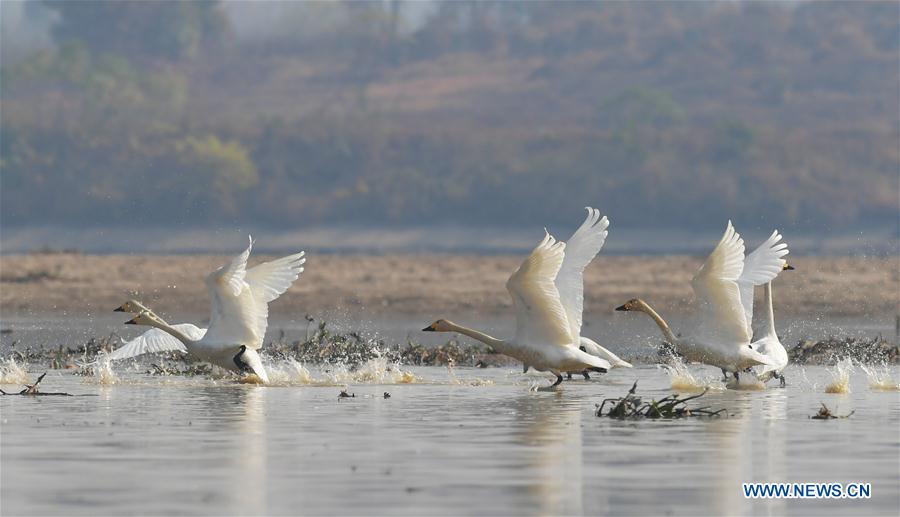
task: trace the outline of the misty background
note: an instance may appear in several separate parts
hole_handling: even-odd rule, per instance
[[[895,2],[336,2],[71,2],[0,2],[0,251],[7,253],[45,249],[158,252],[234,251],[252,231],[262,250],[389,251],[393,250],[502,252],[528,249],[540,239],[544,225],[563,239],[581,222],[587,204],[598,207],[613,221],[607,250],[613,253],[702,253],[712,247],[730,218],[753,246],[776,226],[799,253],[897,254],[900,211],[900,5]]]

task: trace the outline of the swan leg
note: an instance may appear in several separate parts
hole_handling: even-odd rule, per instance
[[[723,376],[723,381],[727,381],[728,380],[728,376],[726,371],[723,367],[723,369],[721,369]]]
[[[566,372],[566,380],[572,380],[572,372]]]
[[[591,378],[589,374],[587,369],[581,372],[585,380],[591,380]]]
[[[735,382],[736,383],[740,382],[739,381],[739,373],[740,372],[737,371],[733,372],[733,374]]]
[[[562,383],[563,379],[562,375],[554,372],[557,377],[555,382],[549,386],[541,387],[537,388],[537,391],[554,391],[558,385]]]
[[[523,374],[527,373],[530,367],[528,364],[524,364],[523,362]]]
[[[776,373],[774,376],[779,379],[780,383],[780,387],[782,388],[786,387],[786,383],[785,378],[783,375],[784,374]]]

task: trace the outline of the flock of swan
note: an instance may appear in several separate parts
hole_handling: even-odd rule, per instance
[[[696,300],[696,323],[677,336],[661,316],[644,301],[636,297],[615,310],[644,312],[655,321],[667,342],[688,361],[720,367],[727,380],[729,372],[736,381],[744,371],[763,382],[778,378],[784,387],[783,370],[788,362],[787,352],[775,333],[771,283],[782,270],[792,269],[784,258],[789,250],[777,230],[755,250],[746,256],[744,242],[729,220],[725,233],[691,281]],[[601,250],[608,235],[609,220],[589,206],[587,218],[566,242],[557,240],[545,230],[545,236],[505,283],[516,312],[516,331],[512,338],[502,339],[440,318],[422,331],[460,333],[490,346],[496,351],[523,362],[525,372],[530,368],[551,373],[557,378],[551,385],[540,387],[539,391],[554,390],[563,381],[563,374],[598,372],[633,366],[594,341],[581,335],[584,300],[583,272]],[[179,351],[226,370],[255,375],[264,383],[270,382],[258,351],[262,347],[268,319],[268,304],[284,293],[303,272],[304,251],[247,268],[253,244],[252,240],[245,251],[206,277],[212,308],[207,330],[188,323],[170,325],[139,301],[131,300],[114,310],[135,315],[125,323],[154,327],[111,353],[110,359],[117,360],[154,352]],[[764,286],[765,306],[757,339],[752,338],[754,288]]]

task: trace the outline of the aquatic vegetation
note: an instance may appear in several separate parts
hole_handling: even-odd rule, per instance
[[[811,419],[820,419],[824,420],[835,419],[844,419],[849,417],[855,413],[855,410],[845,415],[834,415],[828,407],[822,402],[822,408],[816,413],[818,414],[808,417]]]
[[[858,363],[871,364],[897,364],[900,360],[900,350],[898,346],[890,343],[882,337],[878,336],[870,339],[850,337],[844,338],[830,337],[821,341],[803,340],[788,351],[790,363],[801,364],[830,364],[838,358],[849,357]]]
[[[680,399],[678,394],[674,394],[657,401],[644,402],[640,397],[636,396],[637,380],[632,387],[624,397],[605,399],[597,406],[596,416],[620,419],[674,419],[690,417],[717,417],[728,414],[725,409],[711,410],[707,407],[693,408],[688,408],[686,403],[691,400],[697,399],[705,395],[708,390],[704,389],[702,393],[682,399]],[[603,410],[608,402],[612,408],[604,414]]]
[[[848,356],[836,363],[836,365],[832,368],[827,369],[832,376],[832,382],[826,386],[825,392],[833,394],[843,394],[850,393],[850,375],[853,369],[853,362]]]

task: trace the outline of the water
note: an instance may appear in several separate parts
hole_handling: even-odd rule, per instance
[[[83,397],[0,397],[2,460],[2,514],[56,515],[165,514],[378,514],[382,515],[713,514],[826,514],[895,515],[900,503],[900,392],[869,389],[870,379],[860,370],[851,371],[849,394],[825,394],[833,375],[826,367],[787,367],[787,387],[759,391],[722,389],[716,369],[691,366],[695,380],[715,387],[696,403],[714,408],[728,408],[729,418],[670,421],[618,421],[594,416],[595,404],[607,397],[621,397],[637,379],[639,396],[661,398],[670,393],[671,378],[655,365],[614,370],[591,381],[567,381],[558,393],[535,393],[528,387],[549,382],[548,376],[502,368],[399,368],[404,375],[334,377],[335,372],[307,368],[307,376],[285,363],[270,366],[279,371],[281,386],[263,387],[222,379],[149,376],[134,368],[117,365],[113,384],[52,370],[42,383],[43,391],[66,391]],[[742,497],[741,482],[872,482],[871,500],[749,500]],[[830,421],[809,420],[824,401],[836,415],[856,411],[850,418]],[[337,394],[345,388],[356,397],[339,399]],[[888,374],[900,380],[900,368],[891,367]]]

